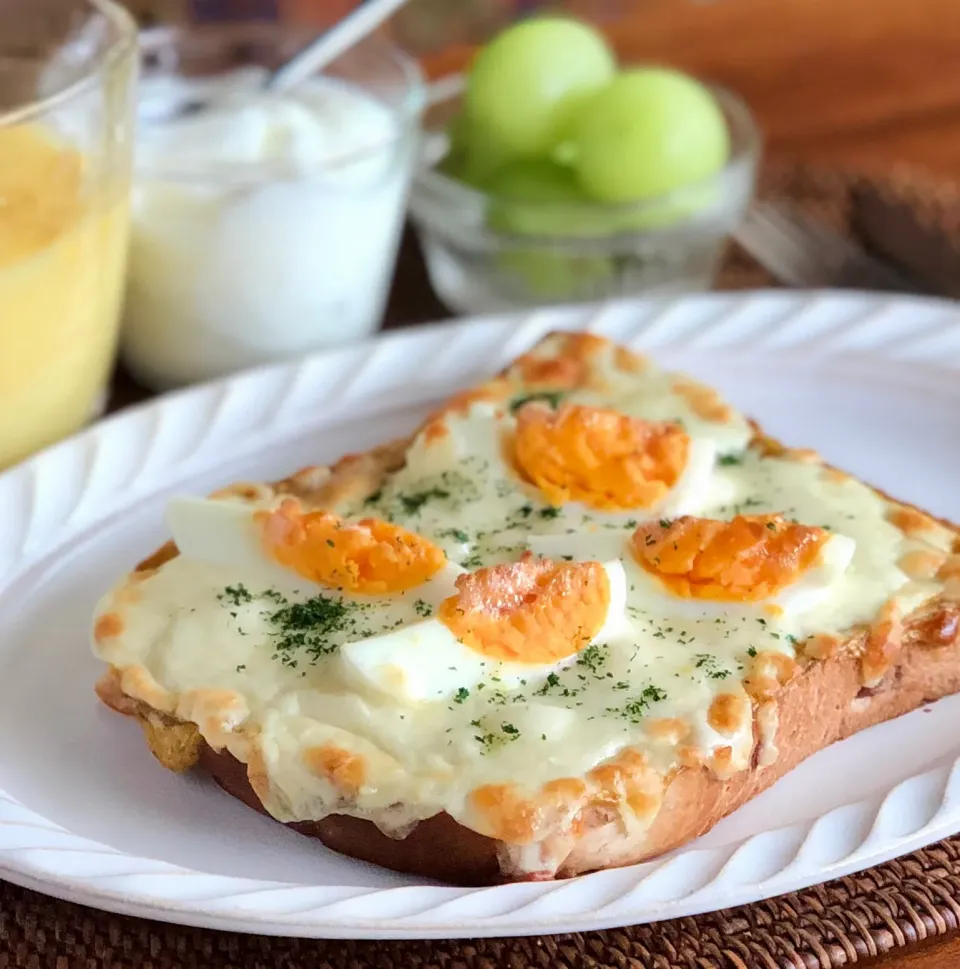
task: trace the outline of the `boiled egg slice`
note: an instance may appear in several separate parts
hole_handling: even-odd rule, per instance
[[[170,501],[166,518],[176,544],[182,556],[240,570],[251,570],[283,588],[304,585],[359,596],[382,596],[419,590],[436,578],[447,589],[462,570],[448,562],[442,550],[424,537],[387,522],[369,518],[352,522],[326,512],[304,510],[295,499],[286,499],[276,508],[263,508],[236,501],[181,498]]]
[[[390,632],[343,645],[338,654],[341,671],[348,683],[385,694],[398,702],[407,704],[442,700],[464,702],[482,682],[487,690],[508,690],[542,681],[549,675],[575,662],[579,652],[590,645],[608,643],[625,626],[626,578],[621,562],[557,563],[528,557],[514,564],[492,566],[457,578],[455,594],[441,602],[435,617]]]
[[[631,571],[634,601],[638,607],[687,618],[741,615],[772,621],[793,619],[820,606],[830,598],[851,563],[856,546],[853,539],[818,528],[790,522],[778,515],[739,516],[729,522],[689,517],[640,525],[631,540],[632,561],[640,568]]]
[[[568,404],[553,412],[535,403],[521,408],[508,449],[517,472],[524,481],[538,489],[544,499],[554,506],[572,502],[602,513],[628,513],[633,517],[651,517],[701,512],[714,497],[710,493],[717,453],[716,443],[710,438],[693,439],[677,424],[638,420],[612,409]]]

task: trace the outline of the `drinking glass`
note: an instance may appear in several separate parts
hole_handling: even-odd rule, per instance
[[[102,407],[117,340],[127,241],[137,34],[132,17],[110,0],[7,0],[0,2],[0,468],[77,430]]]

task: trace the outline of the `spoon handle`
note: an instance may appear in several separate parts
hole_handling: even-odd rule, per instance
[[[408,0],[367,0],[362,5],[315,40],[274,73],[266,83],[266,89],[277,94],[289,90],[321,71],[330,63],[378,27]]]

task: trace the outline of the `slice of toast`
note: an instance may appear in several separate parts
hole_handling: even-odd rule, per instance
[[[243,688],[231,670],[193,680],[158,648],[162,635],[137,639],[137,616],[179,551],[171,542],[146,560],[103,601],[94,627],[95,652],[111,667],[97,688],[105,703],[140,720],[155,757],[174,771],[201,765],[231,794],[339,851],[387,867],[465,885],[564,876],[645,860],[690,841],[828,744],[960,689],[960,531],[825,465],[813,451],[785,449],[705,387],[659,370],[631,351],[589,334],[553,334],[496,378],[455,398],[411,437],[269,485],[237,484],[214,497],[263,511],[292,500],[299,509],[392,520],[439,543],[470,572],[518,558],[517,534],[558,561],[591,559],[601,546],[629,561],[627,607],[638,660],[626,668],[591,646],[533,683],[504,687],[497,677],[464,686],[444,702],[407,707],[359,692],[370,723],[344,720],[323,681],[324,660],[308,672],[322,702],[312,705],[294,679],[277,681],[285,703],[257,709],[257,688]],[[654,551],[668,557],[705,519],[771,530],[709,574],[714,593],[702,595],[691,570],[680,585]],[[685,443],[686,466],[673,479],[661,468],[631,478],[629,448],[612,458],[622,436],[641,432],[622,413]],[[381,707],[436,725],[408,750],[377,721]],[[630,501],[653,481],[661,486],[658,501],[631,509]],[[801,542],[821,543],[803,571],[797,565]],[[447,749],[463,722],[476,725],[452,753]],[[770,563],[793,574],[793,582],[769,580]],[[295,719],[302,740],[289,743],[287,739]],[[734,540],[716,523],[718,542]]]

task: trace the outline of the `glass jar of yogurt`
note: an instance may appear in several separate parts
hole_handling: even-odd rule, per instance
[[[379,38],[366,39],[319,75],[287,94],[271,95],[261,90],[265,76],[311,37],[279,25],[244,24],[149,31],[142,36],[144,62],[139,104],[130,255],[122,347],[125,364],[139,381],[160,390],[365,337],[378,327],[391,280],[418,141],[424,85],[416,65]]]

